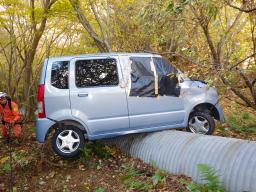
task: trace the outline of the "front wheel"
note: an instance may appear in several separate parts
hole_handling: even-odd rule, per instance
[[[188,124],[187,129],[187,131],[194,133],[205,134],[205,135],[209,135],[213,134],[213,133],[215,129],[215,123],[214,119],[209,113],[203,112],[194,112],[190,115]]]
[[[84,145],[84,136],[81,130],[73,126],[65,126],[64,128],[60,128],[56,130],[52,138],[52,147],[55,153],[62,157],[63,158],[71,158],[76,156],[79,155],[79,154],[81,150]]]

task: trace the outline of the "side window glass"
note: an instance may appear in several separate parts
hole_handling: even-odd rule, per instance
[[[68,89],[69,70],[69,62],[67,61],[57,61],[52,64],[51,81],[51,85],[57,88],[62,89]]]
[[[131,57],[131,83],[130,96],[149,97],[154,97],[166,95],[167,96],[180,96],[180,88],[176,85],[178,85],[178,79],[176,76],[177,70],[166,60],[161,57]]]
[[[177,70],[169,61],[164,58],[160,57],[153,57],[153,61],[155,65],[156,71],[158,75],[164,75],[173,74],[177,74],[178,71]]]
[[[169,61],[161,57],[153,57],[153,59],[155,66],[156,72],[158,76],[158,94],[162,96],[164,95],[169,96],[179,96],[180,94],[180,88],[176,86],[178,85],[178,79],[176,75],[177,73],[177,69],[174,68]]]
[[[76,86],[79,88],[87,87],[102,86],[113,86],[118,85],[118,74],[116,60],[114,59],[94,59],[90,60],[81,60],[77,61],[75,65],[75,76]]]
[[[131,65],[131,85],[130,96],[149,97],[154,97],[156,96],[155,91],[155,84],[156,86],[154,73],[151,68],[151,57],[130,57]]]

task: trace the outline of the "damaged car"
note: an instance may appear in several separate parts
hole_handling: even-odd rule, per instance
[[[60,156],[66,158],[73,157],[78,155],[86,140],[94,140],[112,137],[134,133],[158,131],[169,129],[181,129],[185,128],[190,132],[204,134],[213,134],[215,127],[215,120],[222,121],[224,120],[223,112],[218,101],[218,95],[215,89],[200,81],[195,81],[186,77],[167,60],[159,55],[147,53],[103,53],[101,54],[85,55],[54,57],[45,59],[42,70],[38,92],[38,117],[36,123],[36,134],[37,140],[41,143],[45,142],[49,133],[53,131],[52,142],[53,150]]]

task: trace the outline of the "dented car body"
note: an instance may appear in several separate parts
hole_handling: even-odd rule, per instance
[[[189,131],[197,133],[212,134],[215,125],[213,119],[223,121],[224,119],[223,113],[218,101],[218,96],[216,90],[199,81],[194,81],[186,77],[166,60],[159,55],[144,53],[107,53],[101,54],[56,57],[46,59],[43,66],[38,93],[38,118],[36,124],[36,132],[37,140],[42,143],[44,142],[48,133],[52,130],[56,130],[57,133],[52,142],[55,152],[64,157],[71,157],[77,154],[80,146],[86,139],[93,140],[133,133],[156,131],[175,128],[185,128]],[[60,121],[64,127],[60,127]],[[83,138],[80,137],[82,132]]]

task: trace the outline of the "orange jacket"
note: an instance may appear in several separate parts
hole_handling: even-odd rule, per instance
[[[2,118],[3,121],[9,123],[13,121],[16,122],[20,120],[20,115],[19,111],[18,106],[15,102],[11,101],[12,111],[9,107],[8,103],[7,103],[4,108],[0,103],[0,114]]]

